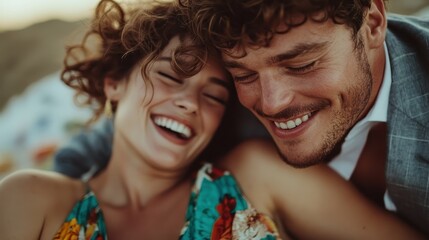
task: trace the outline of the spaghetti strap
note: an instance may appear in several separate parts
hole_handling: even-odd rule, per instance
[[[80,179],[82,183],[84,186],[85,190],[85,194],[87,194],[92,191],[92,190],[89,185],[89,180],[94,176],[98,169],[98,167],[99,166],[93,165],[87,172],[82,175]]]

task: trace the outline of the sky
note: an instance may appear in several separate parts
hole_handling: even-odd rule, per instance
[[[96,6],[99,0],[0,0],[0,32],[10,30],[16,30],[24,28],[39,22],[42,22],[53,19],[59,19],[69,21],[74,21],[89,17],[91,17]],[[137,0],[116,0],[117,2],[124,3],[135,3]],[[143,2],[147,0],[138,0]]]
[[[62,19],[68,21],[78,20],[89,16],[92,14],[93,10],[98,2],[98,0],[0,0],[0,31],[20,29],[24,28],[35,23],[45,21],[51,19]]]
[[[91,16],[92,12],[99,0],[0,0],[0,32],[3,31],[10,30],[21,29],[38,22],[42,22],[51,19],[60,19],[68,21],[72,21]],[[426,4],[429,0],[407,0],[407,6],[414,5],[419,6],[426,2]],[[395,6],[402,2],[395,2],[400,0],[394,0],[390,4],[396,3]],[[429,15],[429,10],[425,9],[424,15]],[[120,0],[122,2],[132,1],[134,0]]]

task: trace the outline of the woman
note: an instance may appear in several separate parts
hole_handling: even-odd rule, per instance
[[[224,157],[219,163],[222,169],[195,161],[213,136],[220,123],[230,96],[230,80],[216,53],[205,47],[193,38],[179,9],[170,3],[159,3],[148,9],[137,8],[125,11],[116,3],[110,0],[102,0],[97,8],[95,20],[82,45],[69,50],[65,68],[62,78],[67,84],[87,96],[86,103],[92,106],[105,103],[105,113],[115,112],[112,156],[106,169],[96,176],[88,175],[83,182],[54,173],[29,170],[16,173],[4,179],[0,184],[0,233],[4,239],[108,239],[146,239],[264,239],[287,238],[294,235],[301,238],[418,239],[419,235],[397,219],[378,209],[365,200],[351,187],[339,177],[323,166],[303,170],[293,169],[282,163],[271,144],[257,141],[243,143]],[[241,189],[233,176],[222,168],[230,170],[240,183]],[[95,43],[97,52],[89,52]],[[104,110],[97,108],[96,117]]]

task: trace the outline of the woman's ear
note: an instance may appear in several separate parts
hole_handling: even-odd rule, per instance
[[[364,24],[365,24],[367,29],[366,34],[367,40],[370,48],[377,48],[383,45],[385,38],[387,26],[387,19],[385,6],[383,0],[373,0],[370,8],[367,13],[366,19]]]
[[[112,101],[119,101],[122,97],[125,91],[126,85],[124,80],[115,80],[109,77],[106,77],[104,80],[104,91],[107,99],[111,100]]]

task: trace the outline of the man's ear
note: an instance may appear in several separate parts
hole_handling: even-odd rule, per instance
[[[371,48],[377,48],[382,46],[384,42],[386,34],[387,24],[387,20],[386,11],[384,3],[384,0],[373,0],[370,8],[367,13],[366,17],[364,21],[364,35],[367,39],[368,47]]]
[[[107,99],[108,99],[115,102],[120,100],[125,92],[126,88],[126,85],[125,80],[115,80],[109,77],[106,77],[104,80],[104,91]]]

